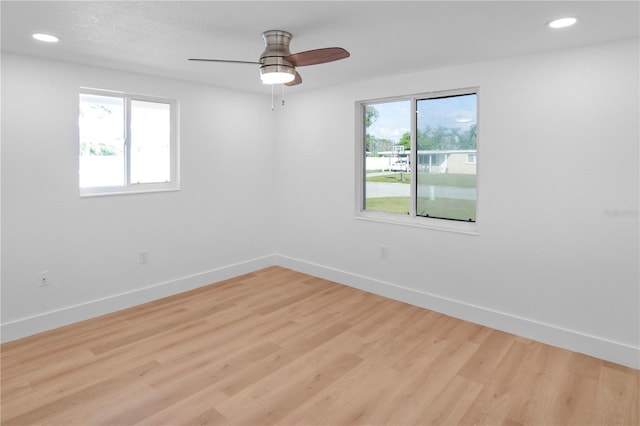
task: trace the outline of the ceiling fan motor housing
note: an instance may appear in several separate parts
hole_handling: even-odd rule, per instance
[[[289,46],[292,36],[289,32],[278,30],[272,30],[263,32],[262,36],[265,43],[265,49],[260,58],[260,75],[274,72],[290,74],[295,77],[295,67],[284,58],[291,55]]]

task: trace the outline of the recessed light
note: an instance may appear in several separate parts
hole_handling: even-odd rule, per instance
[[[54,43],[59,41],[59,38],[53,35],[41,33],[36,33],[32,35],[33,38],[37,40],[50,43]]]
[[[555,29],[565,28],[574,25],[577,21],[577,19],[573,17],[567,17],[563,18],[555,19],[553,20],[548,22],[547,25],[549,27]]]

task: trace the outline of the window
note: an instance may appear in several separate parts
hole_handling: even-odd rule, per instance
[[[175,190],[179,189],[178,180],[178,153],[176,109],[176,102],[172,100],[105,91],[82,89],[79,98],[79,186],[81,195],[95,195]]]
[[[358,175],[358,216],[363,218],[456,229],[474,232],[477,219],[477,170],[478,164],[477,137],[477,88],[451,91],[357,103],[359,125],[360,169]]]

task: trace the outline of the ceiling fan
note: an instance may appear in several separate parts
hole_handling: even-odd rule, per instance
[[[349,57],[350,53],[344,49],[339,47],[322,48],[291,54],[289,48],[292,34],[286,31],[278,30],[270,30],[261,33],[265,44],[265,49],[258,61],[244,61],[234,60],[190,58],[189,61],[201,61],[260,65],[260,76],[263,84],[283,84],[287,86],[294,86],[303,82],[300,74],[296,71],[296,67],[320,64],[340,60]]]

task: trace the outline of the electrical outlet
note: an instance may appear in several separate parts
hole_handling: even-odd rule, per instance
[[[38,273],[38,279],[37,284],[38,282],[38,287],[45,287],[50,285],[49,276],[48,277],[49,272],[47,271],[42,271]]]
[[[139,250],[138,258],[139,264],[143,265],[149,263],[149,251],[147,250],[141,250],[140,252]]]
[[[388,259],[388,246],[385,245],[381,245],[379,248],[379,257],[382,259]]]

